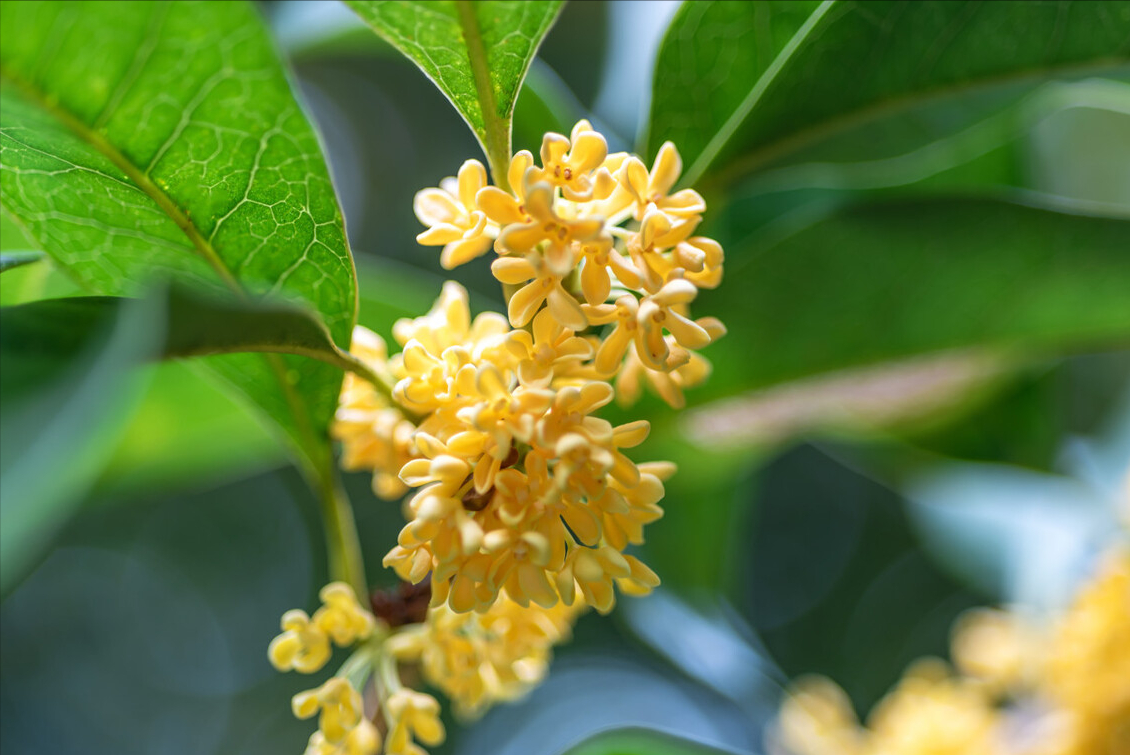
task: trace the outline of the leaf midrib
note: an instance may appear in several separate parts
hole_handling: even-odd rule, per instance
[[[838,131],[857,125],[888,111],[896,111],[914,104],[958,91],[994,86],[1031,77],[1042,72],[1080,73],[1126,65],[1130,57],[1115,55],[1076,65],[1056,66],[1036,66],[1002,75],[977,79],[977,83],[959,82],[893,98],[886,98],[879,102],[830,119],[820,125],[800,130],[783,139],[777,139],[747,153],[710,179],[710,183],[725,184],[782,154],[786,154]],[[679,183],[687,185],[697,182],[730,141],[765,92],[769,89],[797,51],[803,46],[818,23],[838,0],[825,0],[810,15],[760,76],[743,99],[699,154]]]
[[[1036,78],[1043,74],[1053,73],[1070,77],[1124,67],[1130,59],[1110,57],[1070,66],[1048,66],[1028,68],[1003,75],[982,78],[973,83],[966,81],[920,91],[914,94],[889,98],[830,119],[819,125],[798,131],[783,139],[777,139],[747,153],[719,172],[709,177],[704,183],[708,185],[725,185],[736,178],[751,172],[779,157],[825,139],[834,133],[844,131],[890,113],[908,110],[927,101],[951,96],[961,91],[975,92]]]
[[[45,95],[27,82],[0,68],[0,80],[15,87],[36,105],[61,123],[74,134],[108,159],[120,170],[168,216],[186,235],[199,255],[209,264],[231,290],[242,297],[246,297],[246,293],[208,240],[204,238],[188,216],[142,169],[127,158],[117,147],[65,109],[50,103]]]
[[[243,301],[249,301],[249,296],[211,244],[200,232],[185,212],[138,166],[131,161],[114,145],[65,109],[50,103],[45,95],[29,83],[0,68],[0,81],[16,88],[37,106],[61,123],[76,136],[110,160],[184,232],[197,252],[220,277],[226,286]],[[305,403],[287,377],[287,371],[278,354],[268,353],[264,355],[280,387],[307,452],[313,457],[319,444],[305,412]]]
[[[459,23],[463,31],[467,54],[478,99],[478,106],[483,119],[484,133],[484,148],[495,184],[505,191],[509,191],[507,170],[511,149],[510,119],[499,116],[490,73],[490,66],[476,12],[470,0],[455,0]]]

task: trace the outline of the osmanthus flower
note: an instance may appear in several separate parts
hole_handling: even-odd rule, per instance
[[[439,188],[425,189],[417,193],[414,202],[414,210],[417,217],[429,229],[416,237],[419,243],[431,246],[443,246],[440,261],[444,268],[451,269],[479,256],[491,249],[498,230],[490,224],[485,214],[479,209],[475,199],[476,195],[487,183],[486,172],[482,164],[476,160],[467,160],[460,169],[457,178],[448,177],[442,180]]]
[[[286,611],[281,622],[283,632],[271,642],[268,652],[271,663],[280,670],[296,670],[302,673],[313,673],[322,668],[329,659],[331,652],[331,640],[339,646],[344,647],[366,638],[373,632],[375,624],[372,615],[361,608],[352,589],[344,583],[334,582],[323,587],[319,594],[323,604],[311,618],[304,611],[297,609]]]
[[[652,168],[649,172],[643,162],[635,156],[628,156],[619,168],[619,186],[632,200],[635,219],[642,219],[650,205],[675,220],[696,218],[706,211],[706,204],[702,196],[692,189],[684,189],[670,195],[670,192],[682,171],[682,161],[674,144],[668,140],[660,147]]]
[[[323,604],[310,619],[302,610],[292,610],[285,613],[282,620],[283,633],[271,642],[267,653],[271,663],[281,671],[296,670],[302,673],[313,673],[321,669],[330,658],[332,642],[344,648],[368,640],[375,632],[377,623],[373,614],[361,607],[352,588],[344,583],[334,582],[323,587],[319,594]],[[307,755],[375,755],[380,749],[381,739],[377,728],[364,715],[364,707],[361,693],[344,676],[333,676],[319,687],[299,693],[291,700],[295,717],[304,719],[319,715],[319,729],[311,737],[306,751]]]
[[[553,646],[569,639],[575,619],[586,609],[580,602],[570,606],[559,604],[548,609],[535,605],[522,607],[503,592],[492,606],[483,613],[454,613],[444,605],[430,609],[424,622],[409,628],[389,640],[390,651],[399,661],[419,663],[425,679],[452,700],[456,714],[464,718],[476,717],[496,702],[518,699],[542,680],[548,668]]]
[[[537,177],[561,188],[564,198],[576,202],[586,202],[593,199],[601,200],[607,198],[617,186],[608,168],[604,166],[608,153],[605,137],[593,130],[588,120],[581,120],[573,128],[569,138],[553,133],[546,134],[541,145],[540,155],[543,168],[538,172]]]
[[[340,400],[331,431],[334,438],[342,442],[341,465],[345,470],[373,470],[373,490],[379,497],[392,500],[401,497],[408,489],[398,477],[399,468],[415,456],[412,437],[416,427],[371,384],[353,373],[347,373],[344,379]],[[386,343],[375,333],[359,326],[354,330],[351,352],[377,374],[390,376]]]
[[[921,660],[910,667],[895,688],[871,711],[865,727],[858,722],[845,694],[832,681],[817,676],[796,681],[787,695],[766,741],[771,755],[1122,755],[1130,751],[1130,554],[1124,544],[1115,546],[1104,555],[1097,571],[1060,615],[1040,620],[1019,610],[978,609],[965,613],[954,625],[951,653],[955,669],[936,659]]]
[[[580,304],[563,286],[564,274],[554,271],[541,255],[532,254],[525,257],[506,257],[496,260],[492,265],[492,271],[499,282],[520,287],[512,294],[508,306],[509,322],[516,328],[529,323],[544,304],[560,324],[576,331],[585,329],[588,323]]]
[[[1063,750],[1069,755],[1122,755],[1130,750],[1130,550],[1124,545],[1108,551],[1091,582],[1082,589],[1071,606],[1053,627],[1039,688],[1066,716],[1070,732],[1069,745]]]
[[[689,315],[698,290],[719,285],[724,255],[717,242],[695,235],[706,204],[694,190],[674,190],[681,166],[676,149],[665,143],[651,169],[627,153],[609,154],[605,139],[583,120],[568,135],[546,134],[538,163],[530,152],[518,152],[509,162],[506,189],[489,185],[482,164],[469,159],[454,177],[417,194],[413,209],[427,227],[419,242],[443,247],[441,263],[449,269],[495,249],[491,270],[507,295],[507,315],[485,312],[472,319],[466,289],[448,281],[430,312],[392,325],[400,352],[391,355],[380,336],[358,327],[352,349],[378,386],[347,375],[332,432],[343,445],[343,467],[372,471],[375,491],[386,498],[404,495],[405,524],[385,559],[417,601],[392,611],[388,596],[375,595],[367,612],[343,583],[328,585],[315,615],[289,611],[268,655],[278,668],[312,673],[326,665],[334,645],[355,647],[335,676],[293,699],[296,716],[319,716],[320,728],[310,739],[307,755],[419,755],[444,738],[438,699],[404,685],[400,664],[416,664],[427,681],[448,695],[461,715],[475,715],[493,703],[519,696],[544,677],[553,645],[567,639],[577,615],[590,607],[603,614],[613,609],[617,592],[644,596],[660,578],[628,549],[643,542],[645,527],[661,517],[665,482],[676,470],[670,462],[637,462],[630,457],[651,431],[643,419],[614,425],[598,414],[614,400],[633,400],[647,381],[672,405],[682,404],[682,390],[706,378],[710,366],[697,352],[726,332],[718,320]]]

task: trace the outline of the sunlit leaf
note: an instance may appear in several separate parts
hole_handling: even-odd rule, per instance
[[[512,113],[523,79],[541,41],[553,23],[562,6],[561,0],[543,0],[516,2],[507,0],[415,2],[368,0],[348,0],[347,4],[382,37],[415,62],[451,101],[475,134],[487,155],[497,154],[500,150],[508,156]]]
[[[306,302],[318,313],[338,346],[348,346],[355,308],[355,282],[340,213],[315,134],[300,108],[253,5],[238,2],[60,3],[6,4],[0,28],[2,197],[4,205],[27,227],[32,238],[90,292],[129,296],[155,274],[193,280],[246,297],[275,293]],[[310,463],[321,467],[330,454],[325,432],[335,404],[340,371],[314,362],[277,357],[241,356],[215,362],[218,370],[274,418]]]
[[[1049,77],[1094,74],[1126,63],[1130,47],[1130,5],[1104,2],[1031,2],[1020,5],[988,2],[827,2],[685,3],[671,25],[658,56],[646,150],[650,156],[668,138],[678,144],[688,167],[686,180],[692,183],[713,167],[734,176],[789,159],[794,153],[849,136],[853,158],[890,156],[979,118]],[[945,110],[931,107],[948,100],[956,106]]]

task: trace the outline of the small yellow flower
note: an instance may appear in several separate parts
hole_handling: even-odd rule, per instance
[[[614,248],[611,238],[598,238],[580,245],[580,250],[584,257],[584,263],[581,272],[581,286],[586,302],[590,305],[595,306],[605,303],[609,297],[614,283],[621,284],[629,288],[638,289],[642,285],[639,273],[631,259]]]
[[[281,627],[284,631],[271,642],[268,651],[269,658],[272,664],[281,671],[295,670],[301,673],[313,673],[322,668],[329,659],[331,654],[330,639],[323,629],[310,621],[309,616],[303,611],[295,609],[282,614]]]
[[[568,556],[565,566],[557,576],[557,588],[565,605],[572,605],[578,590],[582,595],[585,602],[603,614],[610,612],[615,602],[614,582],[618,581],[637,594],[644,594],[659,584],[659,579],[653,572],[633,557],[624,555],[610,545],[594,549],[580,547],[574,548]]]
[[[622,187],[634,202],[636,219],[642,219],[650,204],[672,218],[688,218],[700,215],[705,212],[706,206],[702,196],[692,189],[685,189],[669,195],[682,170],[682,161],[674,144],[668,140],[661,146],[650,173],[640,159],[630,155],[620,166],[619,180]]]
[[[295,716],[300,719],[307,719],[320,712],[319,729],[325,739],[331,743],[338,743],[344,740],[351,730],[359,724],[363,717],[363,703],[360,693],[350,685],[348,681],[340,677],[332,677],[318,688],[298,693],[292,698],[292,709]]]
[[[439,718],[439,704],[432,696],[407,689],[401,689],[392,694],[385,704],[390,723],[390,727],[385,746],[385,755],[413,755],[422,752],[414,743],[415,738],[429,745],[438,745],[445,739],[445,733],[443,725]]]
[[[348,584],[341,582],[334,582],[323,587],[319,594],[324,605],[314,613],[313,623],[332,638],[335,644],[342,646],[350,645],[371,635],[375,627],[375,620],[372,614],[361,607],[353,590]]]
[[[515,331],[510,342],[519,357],[518,376],[523,385],[547,388],[557,379],[568,379],[580,373],[580,363],[592,358],[594,351],[590,342],[574,335],[574,331],[561,325],[546,308],[534,317],[531,332]]]
[[[425,189],[417,193],[414,202],[414,210],[417,217],[429,229],[416,237],[420,244],[432,246],[442,245],[441,264],[445,269],[451,269],[479,256],[491,248],[497,229],[488,227],[488,217],[477,207],[476,194],[486,185],[487,179],[483,165],[475,160],[467,160],[460,169],[457,179],[449,178],[442,180],[440,188]]]
[[[271,642],[268,651],[270,662],[281,671],[296,670],[302,673],[312,673],[323,667],[331,655],[331,640],[340,646],[346,646],[368,637],[375,628],[375,618],[360,606],[351,587],[343,582],[333,582],[322,588],[319,595],[324,604],[315,613],[312,620],[303,610],[290,610],[283,615],[281,624],[284,631]]]
[[[341,742],[336,743],[329,741],[321,731],[316,731],[311,737],[304,755],[377,755],[381,748],[381,736],[374,724],[369,720],[362,718],[357,725],[349,731]]]
[[[536,250],[542,250],[546,266],[558,275],[567,275],[575,265],[576,261],[573,249],[574,242],[586,242],[597,238],[603,230],[604,222],[601,217],[586,217],[570,218],[559,215],[554,207],[554,188],[550,183],[543,181],[530,182],[536,174],[536,169],[530,169],[525,178],[525,211],[529,218],[528,222],[515,222],[503,228],[498,238],[498,246],[510,254],[527,255]]]
[[[497,259],[492,265],[492,273],[502,283],[513,285],[525,284],[511,296],[508,306],[509,321],[513,327],[522,327],[532,319],[544,302],[550,311],[560,324],[575,331],[583,330],[588,324],[580,303],[566,291],[562,284],[562,275],[553,271],[539,255],[533,254],[526,257],[510,257]]]
[[[581,120],[573,127],[570,138],[554,133],[547,133],[543,139],[540,154],[543,167],[537,177],[563,189],[564,198],[578,202],[607,198],[617,184],[608,169],[602,166],[607,156],[607,143],[602,135],[594,131],[587,120]]]
[[[863,755],[863,732],[846,693],[832,681],[823,677],[813,676],[800,678],[793,684],[781,708],[771,734],[772,738],[792,755]]]

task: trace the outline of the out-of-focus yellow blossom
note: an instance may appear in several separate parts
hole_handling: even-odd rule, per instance
[[[352,373],[347,373],[344,379],[340,401],[331,430],[334,438],[342,442],[341,465],[345,470],[373,470],[373,490],[379,497],[391,500],[401,497],[409,488],[399,479],[398,470],[414,456],[412,436],[416,429],[400,410],[394,408],[372,384]],[[354,329],[351,353],[379,375],[390,375],[386,343],[377,334],[359,326]]]
[[[408,689],[400,689],[393,693],[385,703],[386,718],[389,722],[389,731],[385,745],[385,755],[423,755],[424,751],[415,744],[413,740],[418,739],[428,745],[438,745],[445,739],[445,730],[439,718],[439,704],[434,697]]]
[[[375,620],[372,614],[361,607],[352,588],[347,584],[340,582],[334,582],[323,587],[318,595],[324,604],[314,613],[313,622],[333,640],[336,645],[344,647],[369,637],[375,628]]]
[[[1070,716],[1071,744],[1064,752],[1068,755],[1125,755],[1130,752],[1130,551],[1123,547],[1108,554],[1094,581],[1085,587],[1066,614],[1058,621],[1053,631],[1041,687],[1046,696]]]
[[[847,695],[834,683],[824,677],[805,677],[797,680],[781,707],[772,739],[768,742],[770,753],[788,753],[798,755],[861,755],[863,751],[863,733]]]
[[[305,611],[294,609],[284,613],[281,622],[282,633],[271,642],[268,651],[270,661],[278,669],[284,671],[293,669],[303,673],[313,673],[322,668],[329,659],[332,651],[329,637],[326,632],[312,622]]]
[[[364,717],[363,704],[361,695],[347,680],[340,677],[332,677],[318,688],[298,693],[292,700],[292,708],[295,716],[300,719],[306,719],[320,713],[319,720],[319,730],[325,742],[334,744],[343,742],[349,733],[360,724]]]
[[[951,651],[955,665],[962,674],[983,683],[991,693],[998,694],[1005,690],[1022,686],[1032,675],[1032,664],[1038,641],[1033,631],[1019,614],[997,609],[975,609],[962,615],[954,625]]]
[[[951,675],[947,665],[933,658],[915,662],[894,690],[877,705],[868,719],[869,732],[868,755],[995,755],[1000,751],[996,738],[996,713],[983,693],[973,685]]]
[[[376,755],[381,749],[381,736],[375,725],[367,719],[362,718],[355,727],[349,730],[341,742],[336,743],[328,740],[320,730],[314,733],[309,740],[305,755]]]
[[[402,661],[419,662],[428,682],[443,691],[454,703],[456,712],[463,717],[476,717],[495,702],[515,700],[544,678],[550,660],[552,647],[568,638],[577,615],[585,608],[581,603],[570,606],[559,604],[547,609],[535,605],[524,607],[513,601],[503,592],[495,603],[484,613],[455,613],[443,605],[430,609],[425,623],[391,639],[390,650]]]
[[[843,692],[832,681],[822,678],[799,680],[784,701],[767,743],[774,755],[1130,755],[1130,553],[1121,545],[1107,554],[1094,578],[1080,590],[1072,605],[1042,630],[1032,619],[1015,612],[984,609],[968,612],[955,623],[952,652],[959,674],[954,676],[943,662],[930,659],[913,664],[896,688],[874,709],[865,728],[858,724]]]
[[[312,619],[302,610],[290,610],[283,615],[281,625],[284,631],[271,642],[268,651],[270,662],[280,670],[296,670],[302,673],[313,673],[323,667],[331,655],[331,640],[342,648],[368,637],[375,627],[374,617],[360,606],[351,587],[344,583],[334,582],[322,588],[319,595],[324,604],[315,613]]]

